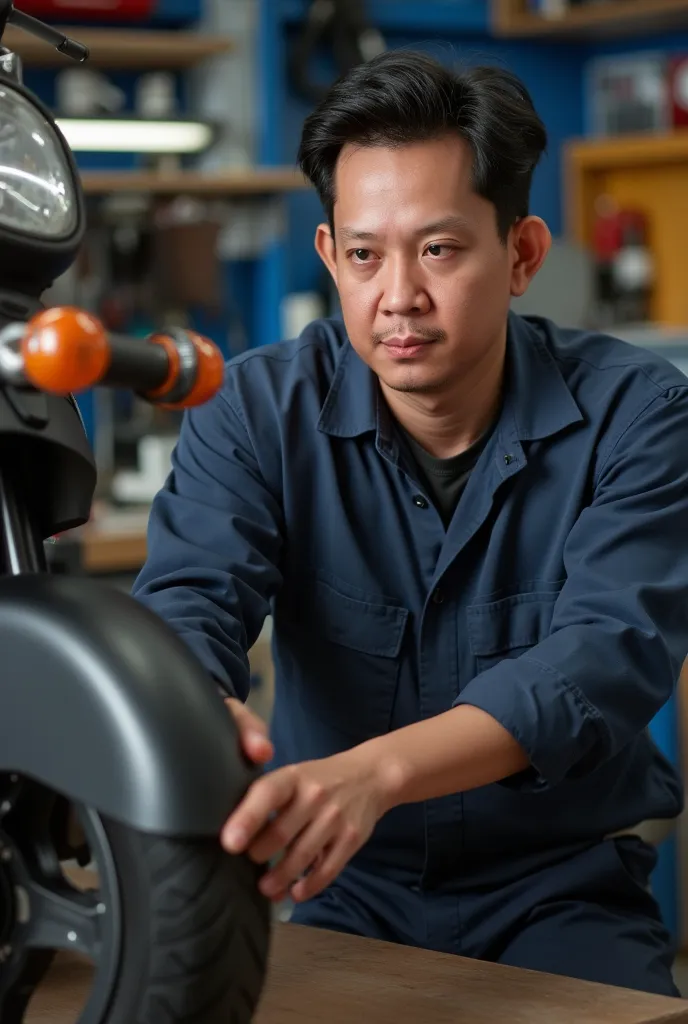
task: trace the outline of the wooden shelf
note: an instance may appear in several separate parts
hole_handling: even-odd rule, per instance
[[[590,170],[600,170],[617,167],[646,166],[657,164],[685,163],[688,159],[688,130],[662,134],[639,133],[612,137],[589,138],[571,141],[565,146],[568,159],[578,168]]]
[[[186,69],[208,58],[234,50],[234,42],[230,37],[178,31],[126,30],[61,26],[66,35],[75,38],[90,48],[89,66],[110,69]],[[3,36],[3,44],[20,55],[27,67],[71,67],[73,62],[48,44],[10,26]]]
[[[538,38],[567,41],[573,38],[585,39],[637,35],[683,29],[688,28],[688,0],[609,0],[573,8],[560,18],[543,17],[527,10],[524,0],[492,0],[492,24],[495,34],[503,37]]]
[[[209,175],[197,172],[184,171],[175,173],[95,171],[81,172],[82,184],[87,195],[99,195],[111,193],[148,193],[158,195],[173,195],[184,194],[221,196],[242,195],[260,195],[301,190],[310,186],[300,171],[285,167],[263,167]]]
[[[688,234],[688,205],[685,200],[685,183],[688,178],[688,130],[669,134],[643,134],[571,141],[565,146],[564,155],[567,230],[571,238],[586,247],[590,245],[593,233],[595,202],[603,194],[612,195],[620,205],[641,209],[649,216],[650,243],[657,265],[656,286],[653,301],[652,320],[663,325],[684,327],[688,322],[688,292],[685,286],[684,259],[685,239]]]

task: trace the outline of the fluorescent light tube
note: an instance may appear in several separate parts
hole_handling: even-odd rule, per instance
[[[207,148],[213,140],[213,126],[201,122],[177,120],[98,119],[65,117],[56,119],[56,123],[72,149],[77,152],[176,154],[197,153]]]

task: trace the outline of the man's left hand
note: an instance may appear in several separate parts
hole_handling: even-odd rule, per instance
[[[370,836],[377,822],[391,806],[389,782],[362,746],[327,758],[295,764],[264,775],[251,785],[243,800],[227,821],[222,834],[222,845],[231,853],[247,853],[255,862],[264,864],[281,853],[282,857],[262,878],[260,888],[264,894],[277,902],[289,895],[298,903],[310,899],[330,884]]]

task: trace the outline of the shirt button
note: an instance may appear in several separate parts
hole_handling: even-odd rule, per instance
[[[419,508],[424,509],[428,508],[428,502],[423,495],[417,494],[413,498],[414,504]]]
[[[435,604],[442,604],[444,600],[444,594],[441,588],[437,587],[434,591],[432,595],[432,599]]]

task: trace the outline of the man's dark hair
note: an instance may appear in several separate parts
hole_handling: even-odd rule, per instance
[[[514,74],[500,68],[487,66],[450,70],[426,54],[396,49],[357,66],[333,85],[326,97],[305,121],[298,156],[300,167],[317,190],[333,231],[335,169],[340,150],[348,143],[366,146],[396,146],[439,138],[453,132],[469,144],[473,154],[473,190],[495,206],[498,232],[504,242],[514,222],[528,214],[531,183],[534,169],[547,144],[547,132],[524,85]]]

